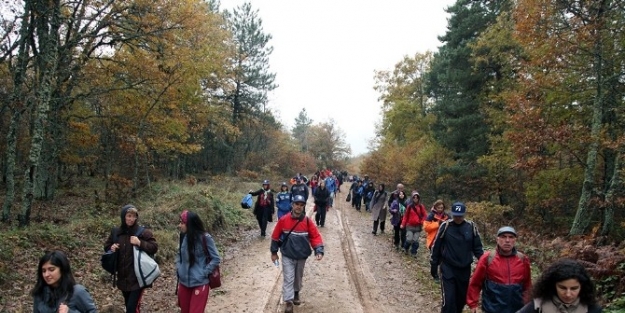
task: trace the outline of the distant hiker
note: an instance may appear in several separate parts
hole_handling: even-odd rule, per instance
[[[406,195],[404,191],[399,191],[397,194],[397,198],[391,203],[389,211],[391,215],[391,222],[394,230],[393,243],[397,251],[401,249],[405,246],[406,240],[406,235],[405,228],[401,228],[401,224],[406,208]]]
[[[552,264],[543,272],[534,285],[532,293],[533,300],[528,303],[520,310],[516,313],[552,313],[571,312],[576,313],[580,312],[589,313],[602,313],[602,308],[597,303],[595,285],[587,271],[578,261],[570,259],[561,259]]]
[[[359,180],[354,180],[351,185],[349,191],[349,192],[351,195],[351,204],[352,208],[356,208],[356,202],[355,195],[359,186],[358,181]]]
[[[366,209],[368,213],[371,209],[371,202],[373,198],[373,196],[376,190],[375,184],[373,181],[369,181],[369,182],[365,187],[363,182],[364,190],[363,196],[364,198],[364,202]]]
[[[451,218],[445,211],[445,206],[444,201],[439,199],[440,200],[436,200],[431,209],[423,224],[424,229],[427,235],[426,246],[430,252],[440,225],[443,222]],[[439,279],[437,266],[431,266],[431,274],[434,280],[438,281]]]
[[[266,233],[267,223],[272,220],[273,215],[275,211],[275,201],[273,193],[270,188],[270,184],[269,180],[264,180],[262,183],[262,188],[256,191],[250,191],[249,193],[253,196],[257,196],[257,200],[253,212],[257,219],[260,230],[260,236],[265,237]]]
[[[312,194],[314,194],[315,191],[319,184],[319,180],[317,174],[313,175],[310,181],[310,189]]]
[[[316,208],[315,219],[317,226],[324,227],[326,218],[326,215],[328,208],[331,196],[329,191],[326,187],[326,182],[323,180],[319,182],[319,185],[315,192],[313,196],[314,198],[314,203]]]
[[[466,206],[461,202],[456,202],[451,207],[451,213],[452,219],[446,221],[441,224],[434,240],[430,261],[431,265],[436,267],[440,266],[441,282],[443,297],[442,313],[461,313],[466,303],[467,292],[471,271],[471,265],[474,257],[478,259],[484,254],[482,243],[479,233],[476,226],[473,222],[465,220]]]
[[[387,212],[387,193],[385,190],[385,184],[379,184],[377,189],[374,193],[371,202],[371,215],[373,223],[373,227],[372,234],[377,236],[378,225],[382,234],[385,229],[385,224]]]
[[[221,262],[219,254],[213,238],[207,232],[204,223],[196,213],[185,210],[180,215],[178,227],[180,232],[180,237],[179,250],[176,259],[176,271],[178,279],[177,293],[178,299],[178,304],[182,313],[204,313],[208,299],[210,290],[209,283],[209,276]]]
[[[307,202],[309,195],[309,191],[308,187],[303,181],[302,176],[297,176],[299,177],[296,177],[295,183],[291,188],[291,198],[292,202],[293,200],[296,195],[302,195]]]
[[[419,239],[427,213],[424,206],[420,200],[420,195],[417,191],[413,191],[411,195],[412,203],[408,204],[404,215],[400,227],[406,230],[406,242],[404,247],[405,253],[410,252],[413,257],[416,257],[419,246]]]
[[[281,185],[281,191],[276,195],[277,217],[278,220],[283,216],[289,213],[291,209],[291,194],[288,189],[289,189],[287,183],[283,182]]]
[[[334,200],[335,194],[336,196],[337,183],[336,179],[333,175],[329,175],[325,180],[327,190],[328,188],[329,194],[329,198],[328,205],[330,208],[333,207]]]
[[[140,287],[134,268],[134,253],[133,248],[135,246],[149,254],[155,254],[159,248],[151,230],[145,228],[137,237],[137,233],[140,227],[138,223],[138,210],[133,204],[126,204],[121,211],[121,227],[113,229],[106,242],[104,247],[104,251],[118,251],[117,255],[118,259],[117,264],[117,286],[122,292],[126,309],[126,313],[139,313],[143,292],[146,287]]]
[[[283,299],[286,304],[284,313],[289,313],[293,312],[293,305],[298,305],[301,303],[300,294],[306,260],[314,250],[316,260],[321,260],[324,255],[324,249],[323,240],[315,224],[311,222],[304,212],[306,201],[302,195],[296,195],[293,200],[291,214],[279,220],[274,229],[271,238],[272,239],[270,249],[272,262],[276,262],[279,258],[277,253],[280,249],[282,256],[283,280]]]
[[[396,190],[393,191],[388,198],[388,207],[390,208],[394,200],[395,201],[397,199],[399,192],[404,192],[404,185],[400,183],[398,183],[396,187]]]
[[[353,195],[352,198],[355,204],[355,207],[357,211],[361,211],[362,200],[364,192],[364,187],[362,186],[362,182],[360,179],[356,184],[356,185],[353,191]]]
[[[515,229],[509,226],[504,226],[498,230],[496,238],[497,248],[481,256],[471,277],[467,297],[467,304],[473,313],[477,313],[480,293],[482,293],[481,309],[483,313],[515,313],[526,303],[530,301],[531,283],[531,270],[529,258],[516,250],[515,246],[517,235]]]
[[[33,300],[33,313],[98,313],[92,297],[83,285],[77,284],[73,275],[70,265],[70,261],[64,252],[60,251],[52,251],[46,253],[40,258],[37,269],[36,283],[31,293]]]

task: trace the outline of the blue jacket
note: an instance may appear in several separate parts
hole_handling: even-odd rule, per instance
[[[334,178],[333,177],[329,177],[325,179],[326,185],[326,187],[330,193],[335,192],[336,190],[336,182]]]
[[[278,214],[278,219],[279,219],[284,215],[290,212],[291,208],[291,193],[287,191],[283,192],[279,192],[276,196],[276,205],[278,209],[277,216]]]
[[[186,287],[195,287],[209,284],[209,276],[220,263],[221,260],[213,238],[208,234],[206,234],[206,247],[211,258],[210,263],[208,260],[203,246],[203,241],[201,237],[197,238],[194,253],[196,260],[193,266],[190,267],[189,256],[187,246],[187,239],[185,235],[183,239],[176,260],[177,275],[180,283]]]
[[[65,298],[57,299],[54,307],[50,307],[46,304],[52,296],[52,291],[50,287],[45,287],[43,297],[34,297],[33,313],[57,313],[59,305],[63,302],[68,305],[70,313],[96,313],[98,312],[91,296],[84,286],[77,284],[75,285],[72,297],[67,302]]]

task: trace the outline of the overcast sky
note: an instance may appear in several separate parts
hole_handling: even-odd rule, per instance
[[[263,22],[263,30],[274,38],[268,43],[275,48],[270,58],[270,70],[276,74],[276,83],[280,86],[269,94],[269,106],[275,110],[281,122],[291,129],[298,114],[304,107],[315,124],[333,119],[345,135],[345,140],[351,146],[353,156],[368,152],[369,141],[375,136],[375,125],[381,121],[381,104],[378,100],[379,94],[373,90],[375,70],[391,70],[405,55],[412,56],[417,52],[436,51],[441,44],[436,37],[445,34],[448,14],[443,10],[455,2],[451,0],[257,0],[250,1],[237,0],[221,0],[221,8],[230,10],[246,2],[251,2],[252,8],[257,11]]]

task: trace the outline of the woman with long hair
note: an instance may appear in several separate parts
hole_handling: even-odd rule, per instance
[[[203,221],[196,213],[185,210],[181,213],[178,227],[181,233],[179,251],[176,263],[177,276],[179,281],[177,291],[179,308],[181,308],[181,313],[203,313],[207,303],[210,289],[209,284],[209,277],[215,268],[219,265],[221,260],[217,248],[213,239],[206,231]]]
[[[596,303],[596,293],[595,286],[586,270],[580,263],[575,260],[569,259],[561,259],[549,266],[541,275],[534,286],[532,292],[533,300],[527,304],[520,310],[516,313],[597,313],[602,312],[602,308]]]
[[[97,313],[97,309],[91,296],[84,286],[76,283],[70,266],[70,262],[65,253],[57,250],[45,253],[40,259],[38,263],[36,284],[31,293],[34,301],[33,313],[68,313],[72,312],[89,313]]]

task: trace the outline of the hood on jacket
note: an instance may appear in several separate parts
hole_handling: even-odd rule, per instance
[[[122,207],[121,213],[120,215],[122,228],[127,228],[127,226],[125,222],[125,216],[130,210],[130,212],[134,212],[137,216],[137,219],[134,226],[138,225],[138,220],[139,214],[138,216],[138,211],[134,205],[132,204],[127,204]]]

